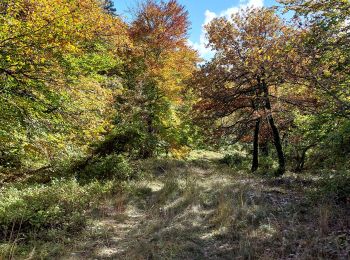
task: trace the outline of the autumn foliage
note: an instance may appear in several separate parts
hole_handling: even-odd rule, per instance
[[[218,14],[202,28],[200,47],[189,39],[192,18],[183,3],[191,1],[166,0],[123,1],[131,10],[119,10],[119,0],[0,0],[0,259],[286,259],[349,259],[350,157],[350,0],[275,0],[279,6],[256,8],[253,3],[269,4],[274,1],[240,0],[241,9],[232,8]],[[200,57],[203,42],[207,42],[208,56]],[[198,4],[209,1],[192,1]]]
[[[122,154],[131,159],[165,156],[184,157],[194,147],[211,147],[213,140],[228,144],[237,143],[245,144],[253,158],[251,170],[256,171],[259,165],[259,151],[268,157],[272,144],[279,164],[276,174],[283,174],[293,159],[300,167],[304,162],[307,154],[338,129],[329,122],[335,117],[342,132],[347,132],[346,118],[349,118],[349,73],[348,22],[349,6],[347,1],[281,0],[285,11],[292,10],[296,13],[290,20],[282,19],[276,8],[250,8],[236,12],[230,17],[218,17],[206,26],[208,45],[216,55],[202,64],[197,52],[188,44],[189,14],[185,7],[175,0],[166,1],[148,0],[139,2],[132,11],[130,21],[123,20],[110,0],[5,0],[0,3],[0,110],[0,165],[5,168],[34,169],[77,159],[86,162],[101,155]],[[318,123],[323,125],[320,131],[311,131]],[[347,141],[339,137],[338,146]]]
[[[292,120],[286,115],[287,109],[293,107],[301,110],[316,106],[318,102],[311,88],[302,88],[308,82],[300,76],[308,68],[310,60],[301,53],[298,48],[303,37],[305,31],[289,25],[276,15],[273,10],[265,9],[248,9],[232,15],[231,19],[223,18],[214,19],[206,28],[210,47],[216,51],[215,57],[204,65],[195,77],[195,87],[201,98],[197,106],[199,117],[214,124],[219,135],[228,136],[232,142],[239,140],[254,141],[252,170],[255,171],[258,167],[258,145],[271,141],[275,146],[280,165],[277,174],[282,174],[285,169],[285,160],[280,133],[281,127],[284,131],[291,126]]]

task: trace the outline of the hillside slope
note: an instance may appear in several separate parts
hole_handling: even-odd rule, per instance
[[[306,198],[304,193],[314,189],[314,180],[288,174],[282,178],[275,179],[244,173],[213,161],[199,160],[189,162],[170,160],[148,161],[146,166],[150,174],[145,180],[134,183],[130,196],[119,195],[108,199],[92,219],[85,233],[75,244],[73,248],[63,259],[309,259],[313,258],[324,259],[347,259],[349,255],[349,207],[342,208],[332,204],[319,201],[314,203],[311,197]]]

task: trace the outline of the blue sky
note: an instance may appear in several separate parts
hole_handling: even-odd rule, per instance
[[[269,7],[268,6],[276,5],[276,0],[177,0],[183,5],[184,5],[189,12],[191,23],[191,29],[189,33],[189,41],[192,46],[200,53],[203,58],[207,58],[213,55],[212,54],[211,51],[205,47],[205,39],[203,29],[203,25],[208,22],[215,17],[220,16],[226,16],[236,11],[240,8],[248,6],[254,6],[258,7],[263,6]],[[134,7],[139,0],[114,0],[116,9],[118,13],[127,16],[128,9]]]

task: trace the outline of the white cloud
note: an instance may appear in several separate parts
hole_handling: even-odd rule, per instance
[[[240,0],[240,5],[236,7],[232,7],[227,9],[220,13],[220,17],[226,16],[229,20],[232,15],[233,14],[239,12],[240,9],[243,9],[249,7],[263,7],[264,5],[264,0],[248,0],[250,1],[244,0]]]
[[[240,0],[240,4],[238,6],[234,6],[222,11],[218,14],[209,10],[206,10],[204,15],[205,17],[204,22],[202,25],[202,30],[199,41],[197,42],[193,42],[189,41],[189,45],[191,46],[198,51],[202,58],[207,59],[209,59],[213,57],[214,53],[211,49],[206,47],[206,46],[208,42],[205,36],[205,31],[204,26],[211,22],[214,19],[218,17],[227,17],[229,20],[232,15],[233,14],[239,12],[240,9],[243,9],[249,7],[263,7],[264,5],[264,0]]]
[[[217,17],[217,14],[213,12],[209,11],[211,10],[206,10],[204,15],[205,15],[204,25],[209,23],[210,22],[215,18]]]

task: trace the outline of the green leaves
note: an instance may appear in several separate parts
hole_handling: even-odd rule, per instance
[[[82,138],[85,142],[83,150],[87,148],[87,144],[104,132],[110,118],[105,112],[111,113],[112,91],[103,85],[109,70],[116,69],[120,66],[120,58],[116,56],[121,45],[128,46],[128,39],[124,23],[118,17],[113,17],[106,13],[98,0],[69,1],[65,0],[44,1],[30,0],[19,0],[9,1],[5,0],[0,6],[0,20],[4,22],[0,24],[0,97],[1,101],[0,108],[0,130],[4,133],[1,148],[6,153],[16,147],[25,147],[25,152],[16,154],[22,158],[22,162],[34,166],[32,159],[37,163],[43,163],[68,153],[61,151],[81,148]]]
[[[122,133],[131,130],[139,133],[136,147],[134,147],[138,157],[149,157],[159,153],[170,153],[175,154],[177,150],[181,150],[189,143],[183,142],[187,137],[178,137],[188,135],[190,131],[184,130],[188,123],[186,119],[190,117],[189,103],[186,99],[186,83],[196,68],[195,65],[198,60],[197,53],[185,44],[187,31],[189,26],[188,15],[183,6],[174,1],[165,2],[147,1],[139,6],[134,20],[131,24],[130,31],[134,47],[125,63],[124,70],[122,74],[124,87],[117,99],[117,119],[116,129]]]

